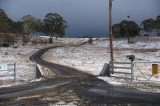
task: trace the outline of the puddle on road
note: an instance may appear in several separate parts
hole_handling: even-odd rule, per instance
[[[103,94],[108,93],[106,90],[96,88],[92,88],[87,91],[97,93]]]
[[[58,83],[51,86],[45,86],[37,88],[36,89],[38,90],[49,89],[53,88],[67,84],[71,83],[71,81],[65,81],[67,82]]]

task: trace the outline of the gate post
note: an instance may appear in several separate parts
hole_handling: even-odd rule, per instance
[[[16,63],[14,61],[14,82],[16,82]]]
[[[134,64],[132,60],[131,63],[131,79],[134,80]]]

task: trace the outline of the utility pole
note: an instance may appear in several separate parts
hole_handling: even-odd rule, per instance
[[[110,54],[111,64],[110,62],[111,66],[111,72],[114,73],[114,70],[113,65],[114,67],[113,60],[113,44],[112,40],[113,42],[112,28],[112,0],[109,0],[109,32],[110,46]]]

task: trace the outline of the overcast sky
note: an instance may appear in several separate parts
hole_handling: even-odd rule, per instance
[[[50,12],[54,12],[58,13],[65,18],[66,21],[68,22],[69,26],[66,31],[66,35],[74,36],[87,35],[98,35],[96,36],[103,35],[107,35],[108,17],[108,0],[0,0],[0,8],[4,9],[9,17],[13,19],[13,20],[17,20],[21,19],[24,15],[28,15],[29,14],[37,17],[43,19],[46,14]],[[136,22],[140,22],[146,18],[153,18],[160,14],[160,0],[114,0],[113,3],[113,23],[117,23],[124,19],[126,19],[129,14],[131,18],[131,20],[135,20]]]

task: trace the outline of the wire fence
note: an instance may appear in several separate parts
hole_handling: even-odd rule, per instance
[[[124,73],[122,77],[125,79],[124,85],[132,88],[136,88],[137,90],[137,88],[141,90],[145,90],[153,92],[155,91],[155,92],[159,91],[160,87],[160,74],[159,70],[160,71],[158,68],[158,73],[157,74],[153,74],[152,69],[152,64],[158,64],[156,65],[160,66],[160,62],[158,61],[153,62],[155,61],[146,62],[148,61],[141,61],[141,62],[136,61],[134,62],[133,63],[134,68],[133,66],[134,78],[134,80],[128,80],[126,75]],[[125,62],[120,62],[123,64],[118,67],[122,66],[120,67],[124,66],[126,67],[128,63],[126,65]],[[131,71],[132,70],[128,70],[126,71],[130,73]],[[120,69],[122,70],[126,70],[125,67],[124,69]],[[115,71],[117,71],[116,69]],[[118,76],[120,76],[119,74]]]
[[[160,77],[159,79],[160,76],[158,72],[157,75],[153,75],[152,70],[152,64],[158,64],[156,65],[160,66],[160,62],[156,61],[158,62],[134,62],[134,67],[135,73],[134,71],[135,75],[135,80],[144,81],[148,81],[153,82],[151,81],[156,82],[160,82]],[[159,72],[159,69],[158,70]]]

